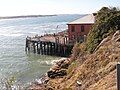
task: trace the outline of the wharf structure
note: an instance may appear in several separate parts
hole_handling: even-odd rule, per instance
[[[34,37],[30,37],[28,35],[26,39],[26,44],[25,51],[28,53],[32,52],[35,53],[43,55],[47,55],[60,56],[69,56],[71,53],[72,47],[73,49],[73,44],[70,44],[68,41],[68,36],[64,34],[60,35],[62,34],[55,34],[57,35],[53,34],[48,34],[50,35],[38,36],[38,35]]]
[[[72,50],[73,46],[76,42],[80,42],[80,43],[85,41],[87,37],[87,35],[91,29],[95,22],[95,17],[97,13],[93,13],[93,14],[86,15],[81,18],[74,21],[70,22],[66,25],[68,25],[68,31],[67,33],[63,32],[62,32],[55,34],[50,34],[42,36],[28,37],[26,39],[26,49],[25,47],[26,52],[30,52],[31,51],[35,53],[37,53],[43,55],[51,55],[62,56],[66,56],[70,55]]]

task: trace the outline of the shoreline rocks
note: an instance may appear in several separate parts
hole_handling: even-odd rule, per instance
[[[65,59],[61,60],[57,62],[54,64],[53,65],[47,73],[47,76],[50,78],[62,77],[66,75],[67,75],[67,71],[68,67],[70,64],[70,60],[68,59]]]
[[[43,90],[49,87],[48,85],[47,87],[47,81],[48,83],[50,78],[51,79],[62,77],[66,75],[67,75],[67,71],[68,67],[70,64],[70,59],[68,58],[63,58],[57,61],[58,62],[53,63],[52,67],[47,71],[46,75],[44,75],[38,80],[30,85],[26,90]],[[51,88],[50,90],[52,90]]]

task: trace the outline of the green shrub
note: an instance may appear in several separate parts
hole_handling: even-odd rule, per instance
[[[96,18],[96,20],[90,32],[89,32],[85,46],[85,50],[90,53],[92,53],[95,49],[100,43],[101,41],[109,35],[114,33],[116,30],[120,30],[120,10],[116,9],[118,8],[112,7],[113,8],[109,7],[111,8],[105,7],[103,7],[103,8],[99,10],[95,18]]]
[[[73,48],[72,50],[71,61],[75,61],[80,53],[80,47],[79,49],[80,43],[76,43]]]
[[[67,74],[73,73],[72,72],[76,66],[76,61],[73,61],[69,67],[68,66]]]

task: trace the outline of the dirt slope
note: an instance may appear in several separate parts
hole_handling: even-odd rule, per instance
[[[44,87],[44,89],[42,88],[42,90],[111,90],[117,90],[116,81],[116,65],[119,61],[120,63],[120,31],[118,31],[113,35],[109,36],[102,41],[98,46],[93,54],[81,55],[81,53],[76,54],[76,60],[72,60],[72,62],[69,66],[67,70],[67,75],[63,76],[63,77],[49,78],[49,81],[45,84],[41,85]],[[41,87],[42,86],[40,85],[37,85],[38,89],[37,90],[40,90],[39,86]],[[28,89],[31,90],[35,90],[37,89],[34,89],[35,85],[34,84],[34,88],[33,86],[32,89]],[[81,85],[77,85],[79,84],[77,82],[81,83]],[[78,47],[79,49],[79,46]]]
[[[104,39],[97,48],[95,52],[87,57],[87,59],[81,64],[82,63],[78,63],[83,59],[79,58],[70,65],[68,69],[72,67],[73,65],[73,68],[64,78],[52,79],[48,82],[48,85],[50,85],[54,87],[54,89],[69,90],[116,90],[116,65],[119,61],[120,63],[120,31],[118,31],[112,36],[110,36]],[[81,84],[81,86],[77,85],[77,81],[79,81]]]

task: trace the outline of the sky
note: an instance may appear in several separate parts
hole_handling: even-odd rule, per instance
[[[89,14],[97,11],[103,7],[103,6],[107,6],[110,7],[108,6],[119,7],[120,9],[120,0],[0,0],[0,16],[11,16],[28,15],[44,15],[61,14]]]

